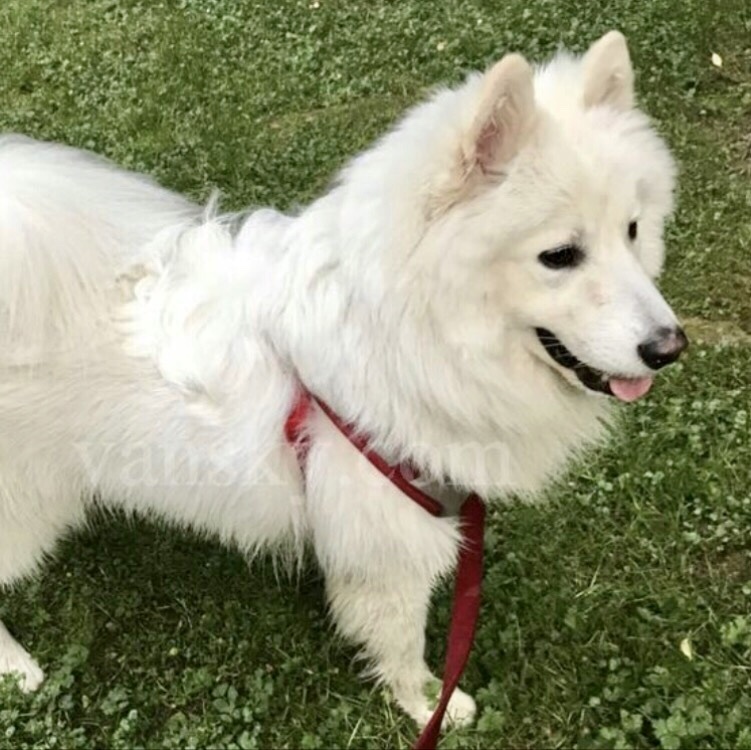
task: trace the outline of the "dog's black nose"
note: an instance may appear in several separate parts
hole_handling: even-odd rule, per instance
[[[657,370],[676,361],[689,344],[687,336],[681,327],[673,328],[660,328],[654,338],[638,346],[638,353],[646,365],[652,369]]]

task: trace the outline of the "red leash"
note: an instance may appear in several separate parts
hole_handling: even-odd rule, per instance
[[[462,528],[462,547],[459,554],[454,589],[454,595],[445,661],[441,696],[432,716],[413,746],[413,750],[434,750],[437,745],[443,719],[451,696],[456,687],[467,664],[473,643],[479,614],[483,566],[483,540],[485,508],[478,496],[473,493],[465,500],[460,512]]]
[[[483,564],[483,541],[485,510],[479,497],[472,492],[465,500],[460,511],[462,538],[455,579],[454,595],[442,686],[440,698],[432,716],[413,746],[413,750],[432,750],[436,748],[444,716],[450,699],[467,664],[472,646],[479,614]],[[419,474],[408,467],[394,466],[369,449],[366,438],[340,419],[325,403],[303,391],[292,410],[285,425],[285,437],[296,450],[302,467],[309,447],[308,439],[304,429],[314,401],[352,445],[382,474],[412,500],[434,516],[444,516],[444,506],[416,486],[404,475],[409,472],[415,480]]]

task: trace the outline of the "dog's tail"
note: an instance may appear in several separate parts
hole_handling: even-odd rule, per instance
[[[196,208],[149,180],[121,170],[89,154],[63,146],[41,143],[19,136],[0,137],[0,362],[34,362],[42,352],[77,346],[101,330],[117,290],[118,275],[137,265],[139,248],[145,247],[152,236],[167,224],[183,220]]]

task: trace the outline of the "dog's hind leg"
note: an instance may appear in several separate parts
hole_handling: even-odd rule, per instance
[[[9,633],[0,620],[0,676],[8,674],[15,676],[18,680],[20,688],[25,692],[31,692],[37,689],[44,679],[44,674],[36,661]]]
[[[34,571],[62,534],[71,526],[82,518],[84,509],[80,493],[41,470],[33,472],[29,466],[21,475],[17,466],[11,468],[0,464],[0,589],[12,584]],[[17,677],[22,691],[34,691],[41,683],[44,676],[38,664],[12,636],[0,620],[0,676],[11,673]],[[9,470],[14,472],[13,479],[9,475]]]
[[[331,610],[340,632],[363,646],[364,654],[373,664],[373,673],[390,687],[397,702],[418,724],[423,725],[429,720],[440,692],[440,682],[431,673],[424,659],[426,623],[432,589],[441,576],[449,573],[455,561],[459,543],[457,524],[454,519],[433,517],[404,496],[387,480],[379,474],[339,434],[323,428],[325,436],[316,436],[309,458],[307,477],[309,518],[317,556],[324,570]],[[448,722],[458,725],[468,724],[474,718],[475,704],[471,697],[457,689],[447,710]]]

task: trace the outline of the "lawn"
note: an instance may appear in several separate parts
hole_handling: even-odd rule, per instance
[[[229,208],[268,203],[284,208],[307,201],[325,187],[335,170],[438,82],[453,82],[515,48],[538,60],[562,43],[578,51],[609,28],[621,28],[630,40],[641,100],[674,149],[682,168],[678,212],[670,228],[665,290],[693,334],[694,346],[646,401],[625,409],[611,442],[558,483],[541,506],[497,505],[490,514],[482,621],[464,684],[479,700],[479,723],[445,737],[443,748],[751,747],[751,6],[739,0],[613,0],[596,3],[568,0],[340,0],[4,0],[0,6],[0,127],[90,148],[201,200],[219,186]],[[216,544],[137,519],[96,517],[88,530],[65,542],[41,576],[1,599],[0,614],[46,668],[49,681],[33,698],[0,687],[0,747],[407,748],[416,728],[393,707],[383,690],[359,679],[351,647],[334,639],[324,612],[322,582],[312,565],[298,580],[278,579],[268,561],[252,565]],[[438,592],[430,626],[430,661],[440,664],[450,601],[449,588]]]

